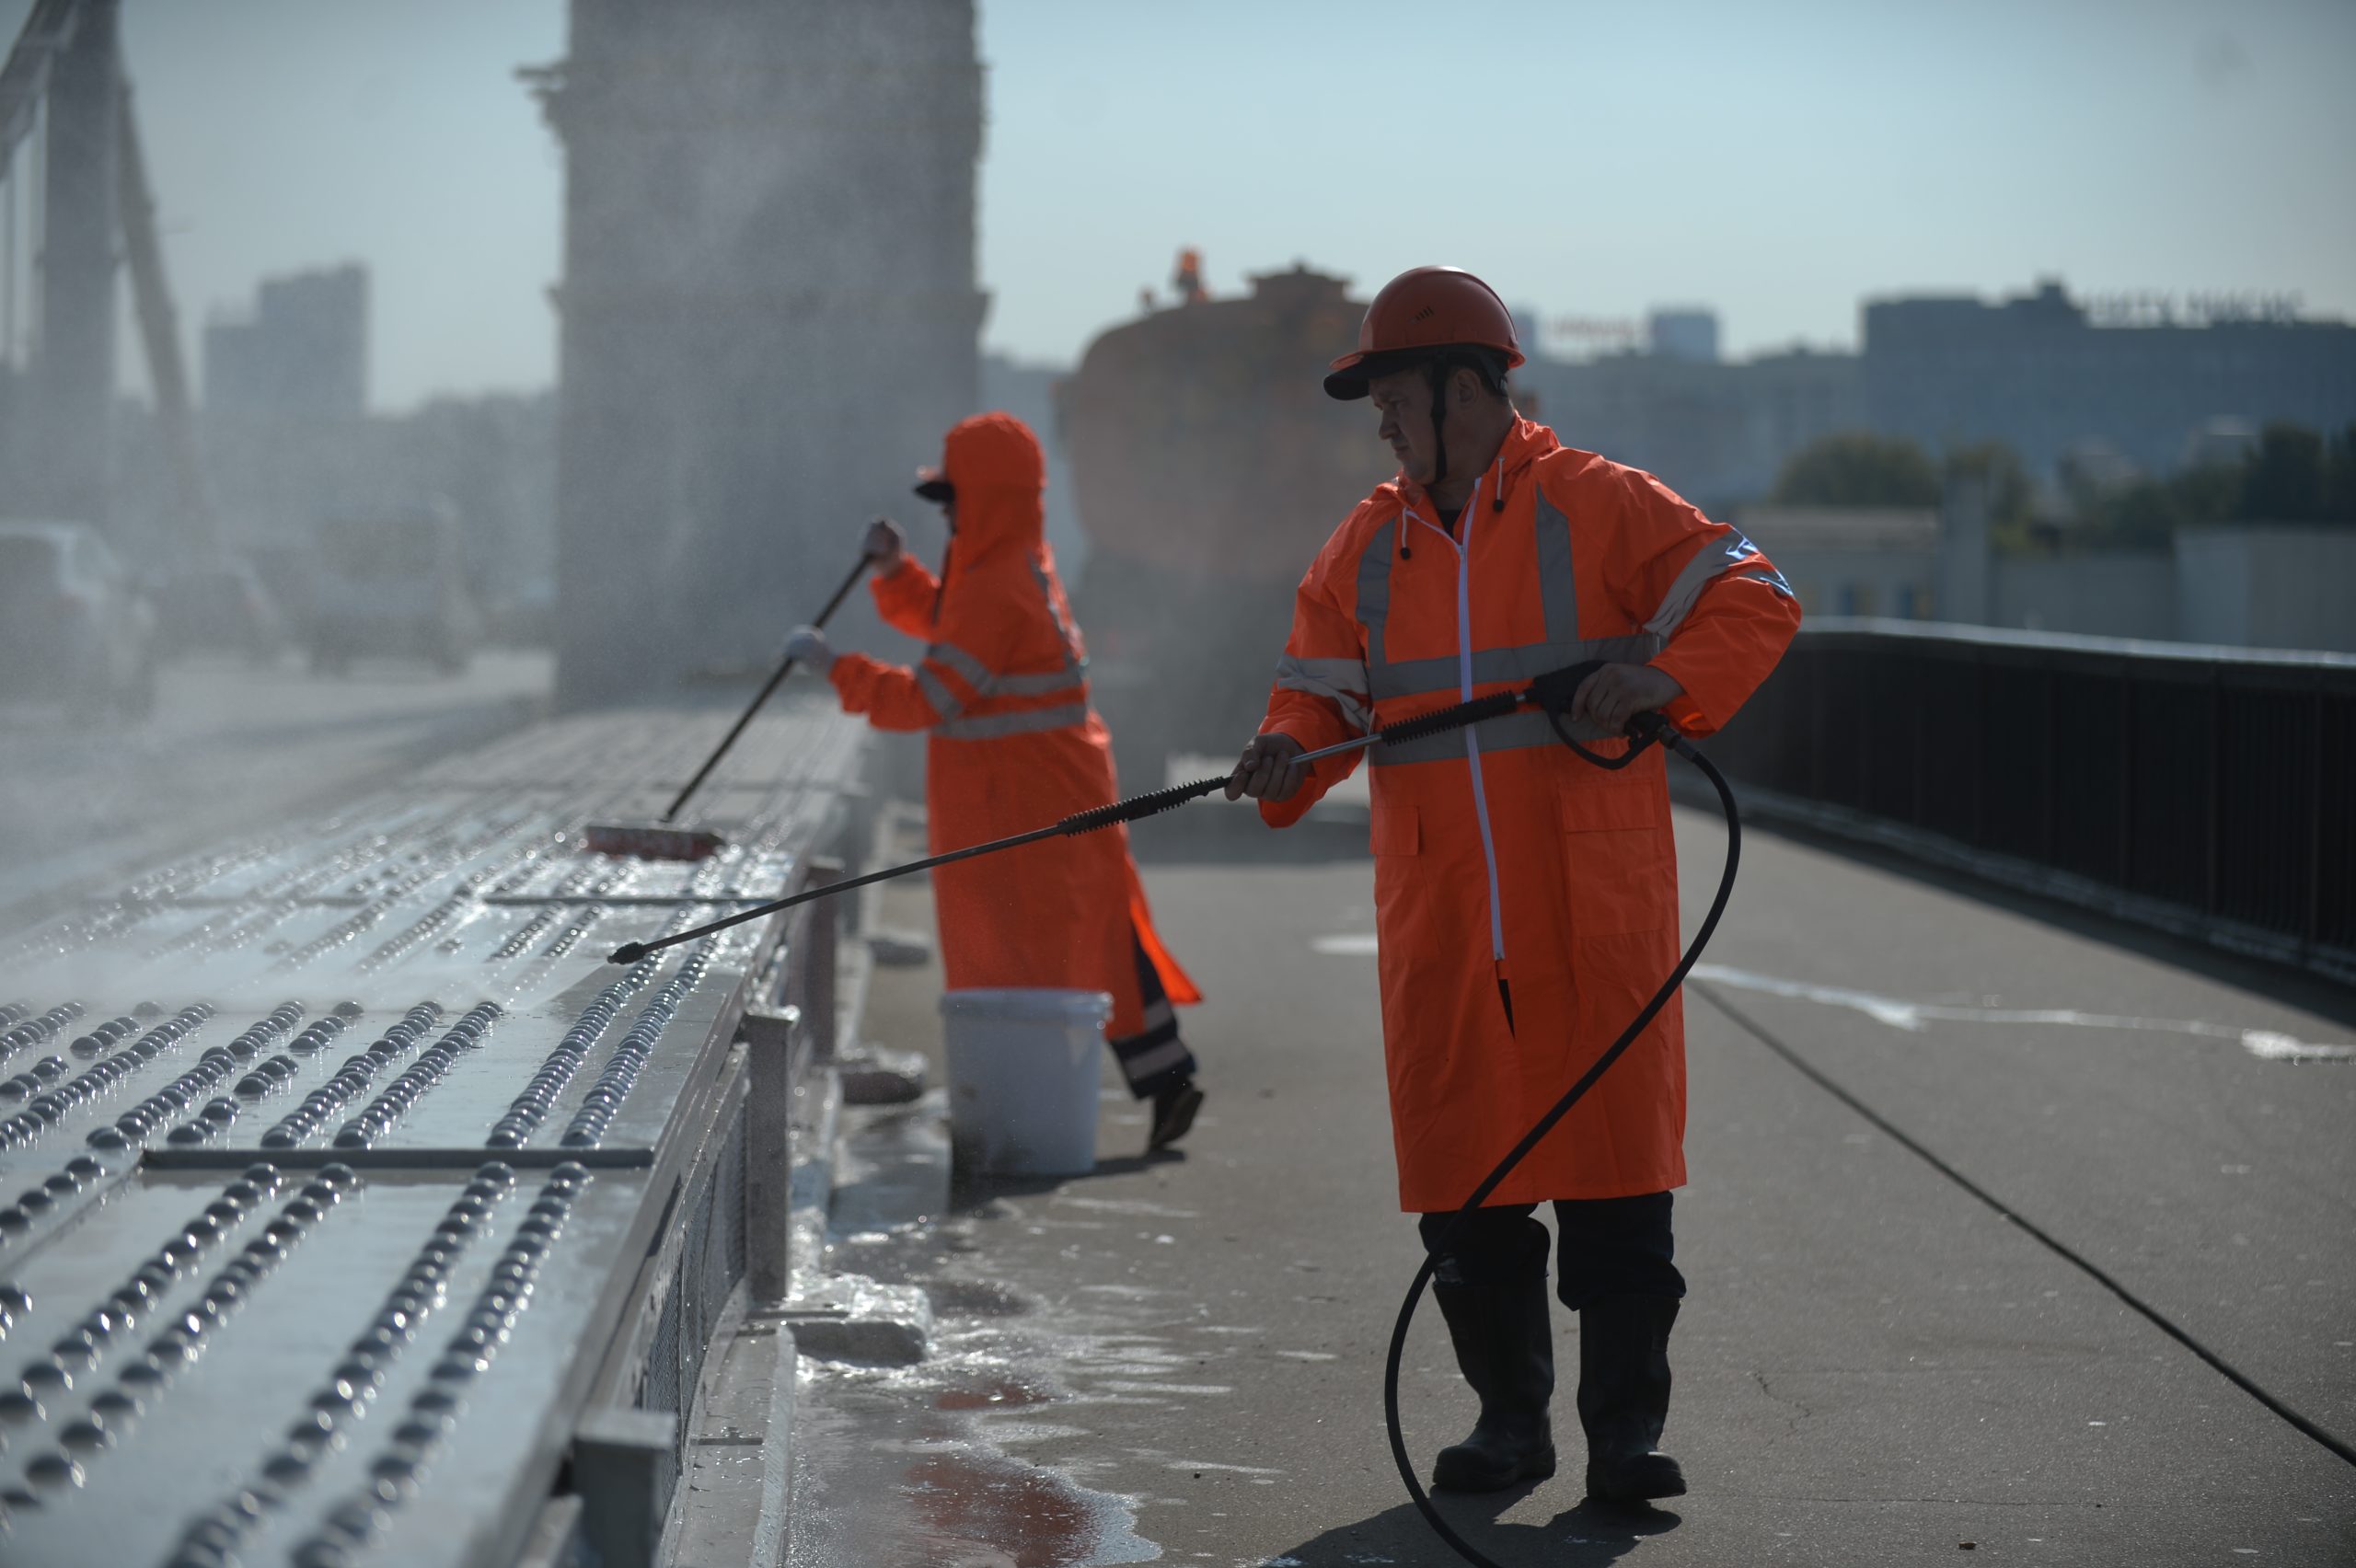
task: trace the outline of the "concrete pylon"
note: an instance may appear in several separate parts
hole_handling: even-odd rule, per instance
[[[47,98],[47,142],[39,277],[39,336],[28,415],[39,432],[22,450],[28,498],[42,514],[103,525],[108,520],[115,354],[121,93],[118,0],[81,0],[70,39],[51,65]]]
[[[701,666],[765,663],[842,574],[869,516],[908,510],[911,469],[936,455],[944,428],[975,407],[982,300],[975,280],[975,181],[983,106],[971,0],[887,0],[850,6],[822,0],[573,0],[568,58],[536,78],[567,158],[565,274],[560,288],[558,585],[560,696],[573,706],[659,694]]]

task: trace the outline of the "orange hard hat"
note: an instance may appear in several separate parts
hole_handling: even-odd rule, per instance
[[[1506,370],[1524,363],[1509,310],[1492,288],[1472,273],[1451,266],[1422,266],[1403,272],[1384,285],[1369,306],[1361,324],[1357,350],[1333,361],[1323,385],[1330,397],[1346,400],[1367,397],[1367,383],[1374,376],[1449,349],[1482,350],[1502,357]]]

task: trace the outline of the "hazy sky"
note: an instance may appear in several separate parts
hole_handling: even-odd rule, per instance
[[[1721,311],[1728,350],[1854,343],[1861,296],[1913,290],[2004,291],[2057,273],[2080,291],[2295,291],[2315,313],[2356,315],[2356,4],[2343,0],[1992,0],[1937,6],[1802,0],[1634,6],[1494,0],[1412,5],[1352,0],[981,0],[990,121],[981,177],[980,275],[994,298],[984,340],[1028,359],[1068,361],[1098,329],[1133,314],[1138,286],[1165,283],[1178,245],[1201,246],[1215,290],[1297,259],[1373,283],[1429,259],[1471,266],[1543,316],[1630,317],[1659,303],[1703,302]],[[375,401],[405,408],[431,392],[541,386],[554,375],[554,326],[544,291],[559,271],[561,157],[513,68],[562,54],[563,0],[124,0],[124,34],[184,326],[244,301],[260,275],[358,258],[373,267]],[[13,39],[30,0],[0,0],[0,27]]]

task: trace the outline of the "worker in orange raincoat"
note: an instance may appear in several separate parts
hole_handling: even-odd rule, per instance
[[[1082,643],[1044,536],[1044,453],[1031,429],[1011,415],[995,411],[962,421],[947,433],[941,468],[924,472],[916,493],[941,504],[953,535],[940,578],[907,553],[900,531],[886,520],[871,525],[864,548],[877,572],[872,590],[884,621],[930,645],[913,670],[849,651],[837,656],[814,627],[796,630],[787,651],[827,672],[845,709],[888,731],[928,731],[927,805],[933,854],[1027,831],[1118,799],[1108,731],[1091,708]],[[1185,1134],[1204,1099],[1173,1009],[1200,996],[1156,935],[1123,828],[1045,840],[990,859],[940,867],[931,873],[948,988],[1028,987],[1103,990],[1114,998],[1107,1039],[1134,1096],[1152,1102],[1148,1150],[1162,1149]]]
[[[1451,1233],[1452,1212],[1633,1019],[1680,958],[1670,807],[1659,748],[1616,772],[1589,765],[1559,742],[1545,713],[1529,708],[1505,719],[1371,751],[1372,841],[1383,1028],[1401,1198],[1436,1257],[1435,1292],[1482,1414],[1470,1437],[1438,1454],[1436,1486],[1488,1491],[1553,1473],[1552,1321],[1545,1293],[1549,1236],[1532,1210],[1552,1200],[1560,1234],[1558,1296],[1580,1319],[1577,1410],[1588,1442],[1589,1495],[1618,1503],[1684,1492],[1676,1461],[1657,1451],[1669,1397],[1667,1342],[1686,1286],[1672,1259],[1671,1190],[1682,1184],[1686,1097],[1680,1009],[1675,999],[1484,1204]],[[1574,698],[1572,733],[1608,750],[1633,714],[1657,709],[1688,735],[1718,728],[1772,670],[1801,618],[1789,586],[1740,533],[1708,519],[1649,475],[1567,446],[1513,409],[1505,376],[1521,359],[1509,313],[1484,282],[1455,268],[1417,268],[1387,284],[1366,313],[1357,351],[1334,362],[1324,386],[1336,398],[1370,398],[1400,472],[1354,509],[1306,571],[1266,717],[1227,790],[1256,798],[1270,825],[1288,826],[1357,764],[1357,752],[1298,766],[1299,754],[1586,661],[1602,661]]]

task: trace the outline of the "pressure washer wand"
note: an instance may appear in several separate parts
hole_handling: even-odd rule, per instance
[[[1020,847],[1058,835],[1073,836],[1168,809],[1223,787],[1229,778],[1222,775],[1078,813],[1041,828],[817,886],[690,929],[650,941],[629,943],[609,954],[609,963],[631,964],[657,951],[751,920],[780,913],[804,903],[955,862]]]
[[[1070,814],[1047,826],[821,885],[654,940],[625,944],[609,954],[609,963],[633,964],[654,951],[857,888],[1060,836],[1074,836],[1171,810],[1225,788],[1232,775],[1220,775],[1156,790]],[[1311,755],[1320,756],[1376,743],[1396,744],[1508,715],[1521,704],[1526,693],[1503,692],[1420,715]]]

